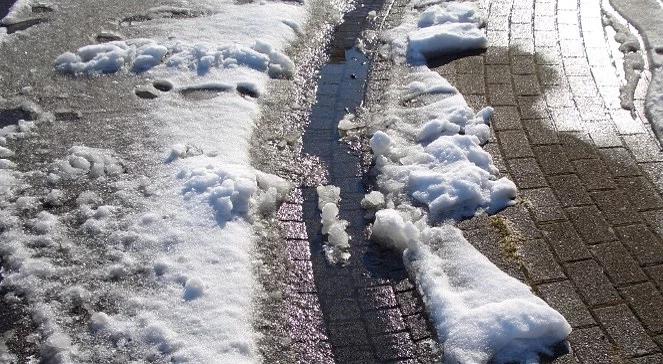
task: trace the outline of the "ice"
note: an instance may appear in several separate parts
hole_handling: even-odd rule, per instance
[[[418,27],[422,28],[447,23],[479,23],[481,20],[476,11],[475,7],[470,3],[449,2],[428,7],[421,15],[418,21]]]
[[[329,203],[336,204],[340,201],[340,194],[341,192],[339,187],[334,186],[330,185],[324,186],[319,186],[315,189],[318,195],[318,207],[321,211],[325,205]]]
[[[372,150],[375,155],[380,155],[384,154],[388,152],[392,143],[391,137],[386,133],[382,131],[378,131],[373,134],[370,140],[370,146]]]

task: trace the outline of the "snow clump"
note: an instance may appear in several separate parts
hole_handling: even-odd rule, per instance
[[[75,146],[69,149],[69,155],[65,158],[55,163],[54,168],[54,172],[52,178],[59,179],[71,179],[86,176],[90,178],[100,178],[108,176],[116,176],[124,173],[124,168],[120,162],[115,158],[110,150],[83,146]]]
[[[323,248],[328,261],[333,264],[343,264],[347,262],[350,257],[350,253],[349,236],[346,231],[348,225],[347,221],[339,219],[338,215],[339,211],[338,203],[340,202],[340,188],[333,186],[317,186],[318,200],[318,207],[321,211],[322,233],[327,236],[327,241]]]

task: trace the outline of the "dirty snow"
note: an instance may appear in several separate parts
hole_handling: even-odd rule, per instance
[[[257,99],[272,78],[288,79],[296,67],[283,50],[301,32],[309,6],[295,3],[265,2],[240,5],[226,1],[209,0],[194,4],[212,10],[203,17],[175,18],[155,16],[132,25],[132,34],[149,35],[151,39],[140,38],[79,47],[58,57],[53,66],[58,71],[79,76],[106,74],[147,75],[165,85],[151,101],[150,124],[155,126],[156,151],[150,152],[161,165],[156,171],[138,171],[127,168],[127,151],[88,145],[72,145],[41,172],[53,187],[36,195],[20,194],[29,179],[15,169],[15,160],[5,141],[29,132],[30,125],[24,123],[4,132],[0,144],[5,150],[0,175],[1,255],[6,268],[2,285],[26,297],[31,315],[39,328],[36,338],[43,361],[57,363],[75,362],[140,361],[210,363],[261,362],[254,325],[255,300],[262,290],[254,275],[254,220],[274,212],[291,186],[280,178],[257,171],[250,166],[249,144],[255,121],[260,115]],[[71,195],[72,186],[98,186],[113,192],[110,198],[89,190]],[[63,206],[64,212],[43,212],[44,205]],[[209,93],[211,97],[190,97],[186,90]],[[229,85],[230,92],[217,92],[209,85]],[[26,230],[18,216],[33,215]],[[84,310],[90,315],[72,317],[72,313]],[[58,260],[61,251],[73,262]],[[141,77],[136,77],[136,83],[147,82]]]
[[[495,213],[515,203],[517,191],[512,181],[500,176],[491,156],[482,147],[490,138],[489,124],[494,110],[488,107],[475,113],[456,89],[437,73],[420,64],[429,57],[484,48],[487,41],[480,28],[481,20],[470,2],[444,2],[434,1],[414,1],[406,14],[404,24],[385,33],[384,38],[391,47],[392,55],[397,64],[394,71],[405,74],[396,84],[389,87],[375,113],[369,116],[370,145],[373,152],[380,195],[367,196],[363,205],[371,212],[378,204],[383,208],[375,212],[375,221],[371,229],[371,236],[374,241],[402,253],[405,264],[423,298],[443,348],[446,363],[537,362],[540,353],[550,354],[550,348],[567,337],[572,329],[562,316],[533,294],[528,286],[502,272],[463,238],[461,231],[454,226],[458,221],[483,213]]]

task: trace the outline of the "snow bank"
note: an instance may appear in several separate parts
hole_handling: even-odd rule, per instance
[[[346,264],[350,256],[349,236],[346,231],[348,225],[347,221],[339,219],[338,215],[339,211],[338,203],[340,202],[340,188],[333,186],[318,186],[316,190],[318,194],[318,207],[321,212],[322,233],[327,236],[327,240],[323,247],[327,260],[333,264]]]
[[[376,211],[370,237],[376,242],[403,253],[404,262],[423,299],[444,350],[445,363],[480,363],[537,362],[539,353],[549,353],[550,347],[565,339],[572,330],[562,316],[533,294],[528,286],[502,272],[463,238],[462,232],[453,226],[456,222],[480,213],[495,213],[515,203],[517,191],[515,184],[506,178],[500,176],[491,156],[482,147],[490,138],[489,124],[494,110],[488,107],[476,113],[468,106],[462,95],[442,77],[425,66],[408,66],[404,62],[419,64],[427,57],[486,47],[486,40],[479,28],[480,19],[470,4],[422,0],[413,2],[403,25],[387,32],[386,38],[391,46],[393,58],[406,76],[386,91],[376,115],[371,115],[368,127],[371,134],[370,145],[374,155],[380,196],[366,196],[365,208],[370,210],[379,204],[383,209]]]

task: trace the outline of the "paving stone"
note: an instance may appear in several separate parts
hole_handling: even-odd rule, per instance
[[[525,75],[513,75],[513,81],[515,93],[518,95],[528,96],[535,95],[539,95],[541,92],[540,88],[536,74],[527,74]]]
[[[663,239],[663,210],[654,210],[652,211],[643,212],[642,215],[650,226],[652,227],[654,231],[659,237]]]
[[[503,210],[497,216],[501,216],[509,220],[515,230],[525,239],[536,239],[544,237],[531,217],[527,209],[521,205],[516,205]]]
[[[563,261],[572,261],[592,258],[591,254],[576,232],[574,227],[567,221],[559,221],[540,225],[540,228],[544,236],[547,238],[558,257]]]
[[[497,131],[519,129],[523,129],[520,120],[520,116],[518,110],[515,106],[497,106],[494,108],[495,112],[491,121],[491,125],[493,129]]]
[[[377,337],[373,337],[374,346],[376,353],[377,359],[382,362],[399,359],[412,358],[416,355],[416,349],[413,342],[408,333],[396,333]]]
[[[647,277],[640,268],[635,260],[631,256],[626,248],[619,242],[611,242],[597,245],[591,248],[596,258],[601,264],[605,271],[615,284],[620,285],[624,285],[630,283],[635,283],[647,280]]]
[[[570,174],[568,175],[560,175],[548,177],[548,183],[557,196],[561,205],[564,207],[578,206],[591,204],[592,200],[585,190],[579,178],[576,175]]]
[[[640,224],[635,225],[625,226],[615,228],[617,234],[626,247],[628,247],[640,264],[645,265],[659,263],[663,262],[663,244],[660,239],[655,236],[647,226]]]
[[[511,172],[510,174],[517,186],[522,189],[527,188],[546,187],[547,185],[546,181],[542,172],[538,166],[535,159],[531,158],[526,158],[522,159],[513,159],[506,161],[509,167]]]
[[[537,239],[533,240],[527,240],[521,243],[518,249],[525,267],[531,280],[535,283],[546,281],[557,280],[566,278],[561,268],[557,263],[546,242],[542,239]]]
[[[409,316],[405,319],[408,330],[412,339],[416,341],[430,337],[429,329],[428,331],[426,318],[424,313],[419,313],[414,315]]]
[[[509,65],[510,61],[508,49],[507,47],[493,46],[495,47],[490,47],[486,50],[485,55],[485,61],[487,65]]]
[[[652,280],[658,287],[661,292],[663,292],[663,265],[655,265],[657,266],[653,266],[644,268],[644,269],[648,275]]]
[[[310,260],[311,258],[309,243],[307,240],[286,240],[286,250],[290,259],[293,260]]]
[[[529,55],[525,56],[516,56],[512,57],[511,61],[511,65],[513,74],[521,74],[519,75],[528,74],[535,74],[536,70],[536,65],[533,56]]]
[[[404,315],[412,315],[420,312],[422,306],[419,302],[419,299],[414,290],[400,292],[396,295],[400,310]]]
[[[358,321],[341,321],[337,322],[327,322],[327,331],[330,338],[334,343],[334,347],[347,346],[355,346],[368,345],[369,343],[366,328]]]
[[[574,281],[579,292],[585,300],[591,306],[619,302],[621,299],[618,293],[601,268],[594,260],[585,260],[576,262],[568,263],[566,267],[569,278]]]
[[[486,89],[485,84],[482,75],[477,75],[467,73],[469,74],[457,74],[455,77],[455,82],[453,83],[463,95],[467,95],[486,94]]]
[[[558,122],[573,124],[580,121],[580,117],[573,117],[576,115],[567,116],[570,114],[563,114],[559,115],[554,113],[558,109],[568,108],[566,109],[576,108],[573,99],[573,95],[566,85],[555,86],[549,86],[544,89],[544,93],[547,105],[551,108],[551,112],[553,115],[553,119],[559,128]],[[580,129],[572,129],[576,131]]]
[[[607,110],[604,105],[602,100],[597,95],[590,97],[583,97],[575,96],[574,98],[576,106],[578,110],[583,121],[603,121],[608,120],[609,116]]]
[[[620,178],[616,180],[617,184],[621,187],[631,203],[635,208],[641,211],[659,209],[663,209],[663,199],[658,193],[653,185],[644,177],[631,177],[627,178]]]
[[[658,189],[659,193],[663,193],[663,163],[644,163],[640,165],[645,173],[645,174],[654,185]]]
[[[604,190],[590,193],[591,196],[608,221],[613,225],[621,225],[637,223],[641,221],[638,213],[631,205],[625,194],[620,190]]]
[[[566,210],[570,219],[586,243],[593,244],[603,242],[612,241],[616,239],[616,238],[612,230],[599,210],[594,206],[582,206],[580,207],[571,207]]]
[[[564,132],[559,134],[559,138],[565,149],[567,155],[571,160],[586,159],[597,158],[595,147],[587,133],[582,133]]]
[[[401,312],[398,308],[393,308],[391,309],[383,309],[366,311],[363,315],[367,324],[368,333],[372,336],[382,335],[395,332],[404,331],[406,328]],[[427,331],[427,328],[424,322],[423,330]]]
[[[590,68],[588,63],[585,59],[581,58],[564,58],[563,62],[565,70],[566,75],[571,76],[586,76],[591,74]]]
[[[602,149],[600,152],[610,172],[616,177],[640,176],[641,173],[635,160],[626,148],[610,148],[608,149]]]
[[[500,84],[511,84],[511,76],[510,69],[509,65],[486,65],[485,73],[485,80],[487,84],[499,83]]]
[[[548,114],[546,108],[545,102],[539,97],[533,96],[518,96],[517,100],[519,109],[521,113],[521,117],[524,119],[540,119],[546,117]]]
[[[636,364],[658,364],[663,363],[663,354],[657,353],[659,354],[654,354],[636,358],[631,359],[631,363]]]
[[[541,222],[560,220],[565,219],[564,213],[556,197],[550,188],[539,188],[535,189],[525,189],[520,191],[521,196],[529,207],[536,221]]]
[[[321,295],[320,298],[320,304],[324,313],[326,320],[330,322],[333,321],[357,321],[361,320],[361,310],[355,297],[349,296]]]
[[[596,327],[590,327],[592,328],[578,329],[573,330],[569,337],[572,346],[575,353],[584,364],[596,364],[617,363],[613,346],[607,337],[600,328]]]
[[[359,346],[344,346],[340,347],[336,346],[333,348],[334,356],[334,362],[343,363],[358,363],[359,360],[362,363],[377,363],[373,353],[370,345],[363,345]]]
[[[616,187],[611,175],[604,164],[600,159],[584,159],[582,160],[577,160],[573,161],[576,172],[582,181],[584,186],[589,190],[602,189],[612,189]]]
[[[487,84],[488,92],[488,100],[490,104],[495,106],[506,105],[516,105],[516,100],[514,92],[510,84]]]
[[[614,129],[611,124],[611,121],[607,120],[599,120],[601,121],[584,122],[584,128],[588,133],[594,144],[599,148],[611,148],[622,147],[623,145],[621,138]]]
[[[597,309],[593,310],[595,315],[607,332],[617,345],[619,350],[628,356],[639,356],[657,351],[657,347],[640,323],[628,307],[624,303],[616,306]]]
[[[561,313],[567,320],[572,327],[586,326],[595,324],[594,320],[570,281],[562,281],[551,283],[538,285],[537,289],[540,293],[543,299],[553,308]]]
[[[551,145],[533,146],[533,151],[544,173],[549,176],[560,174],[568,174],[574,172],[573,166],[568,159],[561,145],[553,144]]]
[[[659,162],[663,161],[663,154],[654,140],[648,140],[648,138],[642,135],[624,135],[623,138],[628,148],[633,154],[637,162]]]
[[[397,303],[395,295],[391,286],[380,286],[376,287],[362,288],[357,291],[359,299],[360,307],[363,309],[376,309],[396,307],[398,303]]]
[[[621,291],[626,301],[632,308],[641,321],[650,331],[657,332],[663,332],[663,315],[660,314],[663,307],[663,296],[651,282],[641,284],[622,288]]]
[[[520,130],[509,130],[503,131],[497,133],[504,155],[507,159],[516,158],[534,157],[528,141],[525,132]]]
[[[546,145],[559,143],[555,127],[550,119],[545,118],[541,119],[531,119],[521,120],[527,132],[531,145]]]
[[[550,112],[556,128],[559,132],[580,132],[584,130],[584,126],[579,112],[576,108],[570,93],[562,93],[564,94],[550,96],[558,101],[555,101],[558,106],[551,106]],[[590,138],[586,139],[590,141]]]

